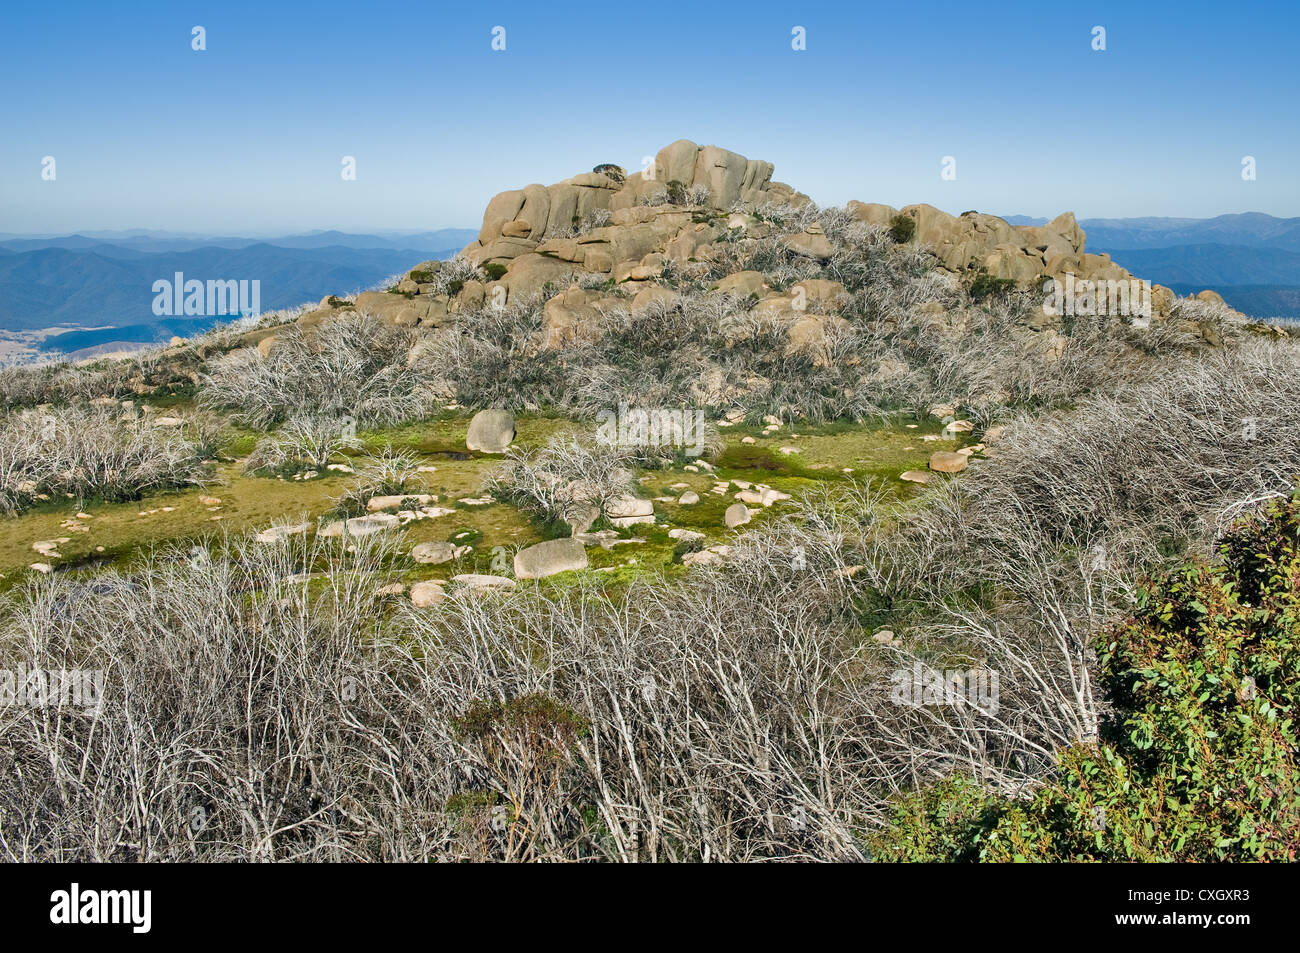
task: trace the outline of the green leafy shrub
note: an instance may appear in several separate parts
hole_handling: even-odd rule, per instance
[[[597,174],[603,174],[618,183],[623,183],[626,178],[626,170],[622,167],[615,164],[607,163],[603,163],[595,166],[592,171]]]
[[[482,270],[490,281],[496,281],[501,279],[507,272],[507,267],[503,264],[495,262],[491,262],[482,266]]]
[[[916,224],[915,219],[907,215],[899,213],[891,218],[889,226],[889,233],[894,242],[898,244],[904,244],[912,240],[915,234]]]
[[[997,297],[1003,297],[1015,288],[1015,283],[1013,279],[994,277],[982,268],[972,281],[969,290],[970,297],[973,301],[978,302]]]
[[[681,563],[683,556],[704,550],[704,541],[697,537],[692,537],[679,540],[675,545],[672,552],[671,563]]]
[[[572,709],[541,693],[533,693],[505,701],[491,700],[475,700],[464,714],[452,719],[452,724],[462,738],[477,738],[495,742],[499,741],[499,733],[516,733],[550,756],[556,749],[588,733],[588,723],[581,715]]]
[[[880,859],[931,861],[1136,861],[1153,862],[1294,860],[1300,850],[1300,779],[1297,775],[1295,709],[1300,683],[1300,502],[1292,499],[1238,525],[1221,545],[1219,562],[1190,561],[1139,590],[1136,611],[1100,647],[1101,681],[1113,706],[1094,745],[1079,745],[1062,754],[1058,775],[1029,800],[1014,801],[983,790],[974,782],[956,777],[901,801],[891,825],[875,842]]]

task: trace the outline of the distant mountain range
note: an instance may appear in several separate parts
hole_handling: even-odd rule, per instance
[[[1133,273],[1167,285],[1192,284],[1221,291],[1225,287],[1244,285],[1284,285],[1300,287],[1300,253],[1277,248],[1207,243],[1138,249],[1109,248],[1112,258]],[[1094,250],[1090,232],[1088,234],[1088,250]]]
[[[1165,218],[1085,219],[1079,222],[1087,235],[1087,251],[1109,253],[1113,260],[1136,275],[1168,286],[1181,295],[1209,288],[1219,292],[1228,303],[1244,313],[1260,317],[1300,316],[1300,218],[1280,218],[1252,211],[1206,219]],[[1006,217],[1014,225],[1042,225],[1048,220],[1017,215]]]
[[[266,239],[229,237],[215,238],[164,233],[95,233],[56,237],[22,237],[0,234],[0,331],[34,331],[56,327],[82,328],[44,338],[40,349],[69,352],[103,348],[107,343],[142,344],[198,333],[230,317],[160,317],[153,314],[154,282],[181,272],[187,280],[259,280],[261,310],[268,311],[318,300],[326,294],[365,289],[424,260],[449,258],[477,236],[476,229],[447,229],[395,235],[352,234],[333,231]]]
[[[0,331],[32,332],[65,327],[73,330],[45,337],[37,346],[43,351],[93,353],[113,346],[146,344],[202,332],[224,318],[153,315],[153,283],[182,271],[187,279],[260,280],[262,311],[276,310],[373,285],[424,260],[448,258],[477,237],[477,230],[449,228],[429,231],[361,233],[322,231],[275,237],[216,237],[150,230],[94,231],[64,236],[28,236],[0,233]],[[1139,276],[1186,294],[1211,287],[1242,312],[1261,317],[1300,316],[1300,218],[1281,218],[1254,212],[1200,219],[1155,217],[1081,220],[1090,252],[1108,252],[1117,263]],[[1048,220],[1013,214],[1005,219],[1013,225],[1042,225]]]
[[[280,237],[217,237],[145,230],[84,232],[67,236],[22,236],[0,233],[0,249],[19,252],[49,248],[88,249],[106,246],[148,253],[186,251],[208,247],[235,249],[264,243],[285,248],[308,249],[337,246],[353,248],[402,250],[461,248],[477,237],[478,229],[442,229],[433,231],[363,234],[334,231],[316,231]]]

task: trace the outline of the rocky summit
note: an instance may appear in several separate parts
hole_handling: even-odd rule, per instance
[[[774,207],[816,210],[809,196],[773,178],[774,164],[682,138],[658,151],[652,166],[631,173],[608,162],[552,185],[530,184],[498,193],[487,204],[477,238],[457,258],[475,267],[461,277],[453,262],[420,262],[387,292],[364,292],[352,300],[328,297],[299,320],[309,327],[342,310],[366,311],[398,326],[437,328],[454,323],[458,314],[490,304],[504,306],[546,297],[542,346],[556,348],[590,339],[602,313],[631,299],[633,308],[672,299],[673,291],[662,277],[676,266],[715,260],[721,245],[772,235],[764,210]],[[1064,212],[1043,226],[1015,226],[996,216],[970,211],[955,216],[927,204],[893,206],[854,200],[844,209],[854,222],[881,228],[932,257],[934,271],[956,277],[973,276],[1039,291],[1053,278],[1063,287],[1094,283],[1127,285],[1138,279],[1104,254],[1089,254],[1085,235],[1072,212]],[[758,271],[730,273],[715,284],[717,291],[754,299],[753,314],[785,316],[793,341],[815,345],[834,316],[801,314],[808,299],[834,300],[844,289],[831,281],[808,281],[792,291],[773,291]],[[804,227],[782,240],[789,253],[815,262],[832,260],[838,248],[814,214]],[[1148,286],[1152,318],[1169,317],[1176,295],[1165,286]],[[1035,315],[1030,322],[1042,331],[1061,326],[1060,316]],[[603,279],[622,293],[615,296],[592,284]],[[1214,291],[1204,291],[1202,299],[1222,302]]]

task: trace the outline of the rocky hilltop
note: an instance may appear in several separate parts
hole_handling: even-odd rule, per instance
[[[772,180],[774,165],[711,145],[702,146],[683,138],[659,150],[652,168],[630,174],[607,163],[553,185],[531,184],[499,193],[487,205],[478,237],[460,255],[484,273],[459,283],[433,280],[442,264],[428,261],[417,266],[390,293],[368,292],[353,302],[328,298],[303,321],[312,325],[336,309],[357,307],[402,326],[437,327],[468,307],[519,303],[584,273],[604,276],[642,303],[668,294],[659,279],[667,265],[712,260],[718,243],[768,236],[772,231],[763,212],[770,207],[807,208],[812,199],[787,184]],[[1104,255],[1086,252],[1086,236],[1070,211],[1041,226],[1015,226],[998,217],[971,211],[955,216],[923,203],[896,209],[884,204],[850,201],[846,210],[858,223],[897,229],[901,216],[912,223],[902,229],[907,240],[932,252],[936,269],[957,276],[981,274],[1026,288],[1050,278],[1101,281],[1129,281],[1135,277]],[[836,249],[819,222],[812,221],[783,241],[791,253],[811,260],[830,260]],[[604,296],[574,286],[550,310],[553,338],[564,337],[564,309],[600,308]],[[719,290],[756,294],[758,308],[773,309],[761,276],[744,275],[718,282]],[[1153,317],[1167,317],[1175,297],[1170,290],[1158,285],[1153,288]],[[1200,298],[1220,302],[1216,293],[1207,290]]]

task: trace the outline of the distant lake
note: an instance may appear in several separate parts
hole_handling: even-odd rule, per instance
[[[164,343],[174,336],[189,337],[203,333],[218,324],[231,322],[233,316],[216,317],[160,318],[156,323],[90,330],[76,330],[50,336],[40,342],[39,349],[44,352],[70,352],[114,342],[145,344]]]

